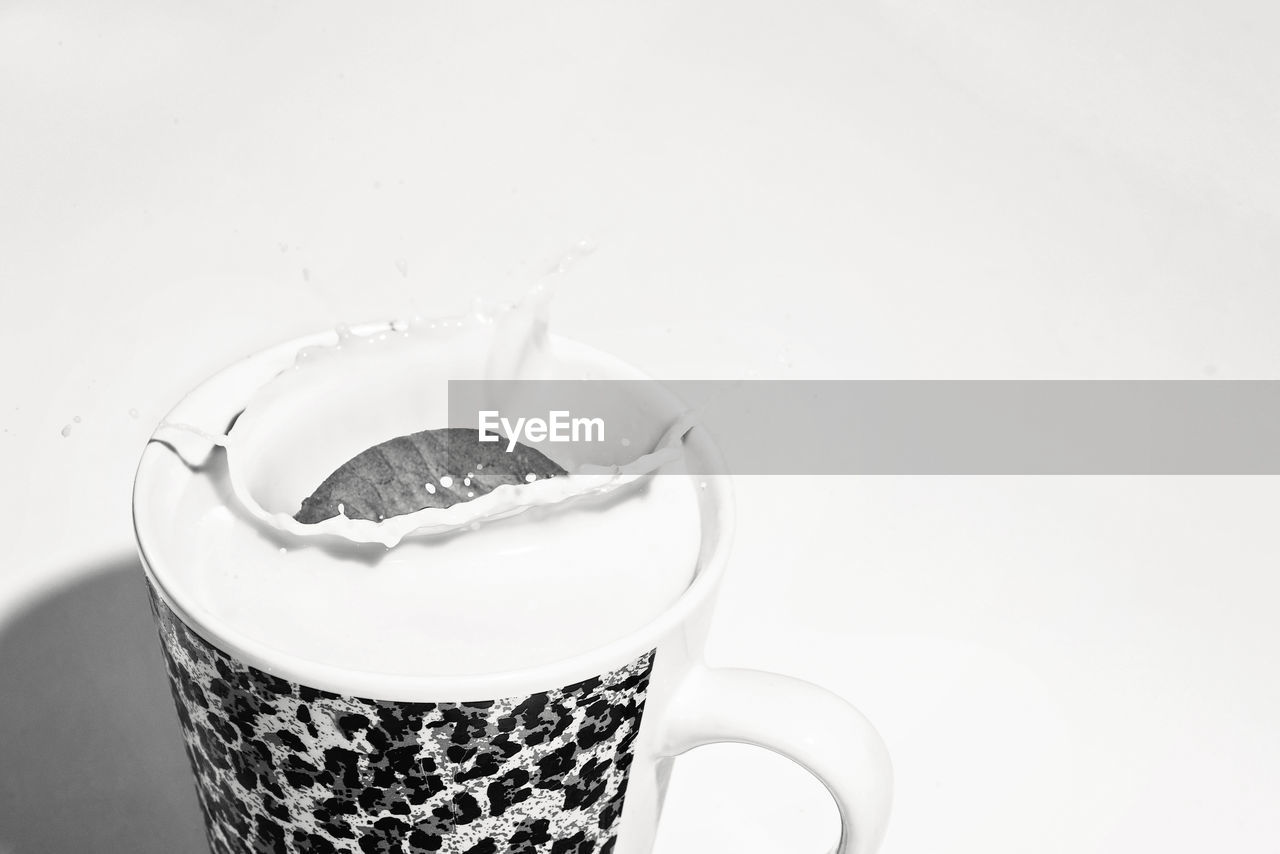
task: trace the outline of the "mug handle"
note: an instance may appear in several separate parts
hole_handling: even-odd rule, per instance
[[[892,766],[883,740],[868,720],[849,703],[826,689],[796,678],[754,670],[694,667],[678,688],[668,715],[660,753],[671,758],[697,747],[715,743],[740,743],[763,747],[795,761],[819,779],[831,793],[839,810],[842,828],[840,840],[832,854],[875,854],[885,833],[892,801]]]

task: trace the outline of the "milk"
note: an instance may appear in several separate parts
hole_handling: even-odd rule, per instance
[[[339,328],[329,344],[300,351],[291,366],[264,385],[244,389],[244,410],[234,424],[162,425],[156,436],[204,433],[209,444],[197,468],[181,469],[172,500],[149,506],[144,549],[152,561],[165,563],[165,585],[220,625],[285,655],[345,669],[397,675],[458,675],[497,672],[546,664],[607,644],[648,624],[680,596],[694,576],[701,542],[697,482],[680,471],[681,425],[675,420],[667,431],[595,451],[597,459],[559,460],[571,474],[498,490],[471,501],[377,522],[336,518],[305,527],[291,518],[304,496],[352,455],[394,436],[445,425],[444,388],[449,378],[605,378],[602,367],[558,353],[547,337],[543,306],[535,299],[520,306],[474,312],[467,317],[390,323],[359,335]]]

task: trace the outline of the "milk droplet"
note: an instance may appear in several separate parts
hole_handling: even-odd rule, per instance
[[[498,309],[496,303],[483,297],[476,296],[472,301],[471,314],[477,321],[488,324],[494,322]]]
[[[536,473],[531,472],[525,475],[525,481],[529,483],[534,482],[537,478]]]
[[[436,487],[430,483],[426,483],[425,486],[426,491],[430,494],[436,494]]]
[[[463,481],[464,486],[469,486],[471,485],[471,481],[470,477],[466,477]]]
[[[620,444],[624,447],[628,447],[632,444],[630,439],[625,437],[620,440]]]
[[[345,505],[339,501],[338,506],[338,514],[345,517]]]
[[[60,432],[62,437],[66,438],[70,436],[72,431],[72,427],[69,423],[62,428]]]
[[[440,478],[440,482],[443,487],[448,488],[452,487],[453,483],[453,480],[451,476],[446,475]]]
[[[73,422],[78,423],[76,424],[81,423],[82,419],[79,415],[73,417]]]
[[[580,259],[593,253],[597,247],[589,240],[580,240],[573,245],[549,271],[549,275],[564,274]]]
[[[286,547],[281,547],[279,550],[279,554],[284,555],[286,555],[288,551]]]
[[[475,494],[472,490],[467,492],[467,497],[470,498],[474,498]]]

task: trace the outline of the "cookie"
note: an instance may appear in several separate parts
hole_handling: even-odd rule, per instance
[[[430,508],[444,508],[479,497],[505,485],[515,485],[566,474],[565,470],[538,450],[519,443],[507,452],[507,440],[480,442],[481,432],[471,428],[439,428],[401,436],[374,446],[353,457],[331,474],[305,499],[293,519],[311,525],[342,514],[351,519],[377,521]]]

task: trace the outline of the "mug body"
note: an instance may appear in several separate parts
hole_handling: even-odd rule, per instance
[[[659,757],[655,742],[670,698],[691,663],[690,652],[699,648],[709,612],[705,605],[636,658],[582,679],[566,674],[564,684],[521,695],[432,702],[356,697],[292,682],[245,663],[210,643],[178,616],[152,583],[148,583],[168,674],[213,853],[271,852],[413,854],[442,851],[451,854],[643,854],[652,848],[670,760]]]
[[[171,685],[213,854],[286,852],[372,854],[645,854],[651,852],[671,761],[659,752],[664,718],[685,675],[699,662],[723,566],[732,511],[726,476],[703,476],[699,497],[703,542],[695,580],[678,600],[638,632],[568,659],[524,670],[436,678],[382,675],[371,661],[368,673],[288,657],[242,636],[201,609],[151,545],[154,508],[171,499],[186,465],[169,446],[153,441],[143,453],[134,492],[135,529]],[[253,389],[280,369],[300,347],[325,341],[317,336],[275,347],[229,368],[198,388],[167,419],[220,433]],[[635,369],[579,345],[561,341],[607,366],[607,376],[637,378]],[[712,444],[694,430],[685,451],[703,458],[698,470],[719,459]]]

